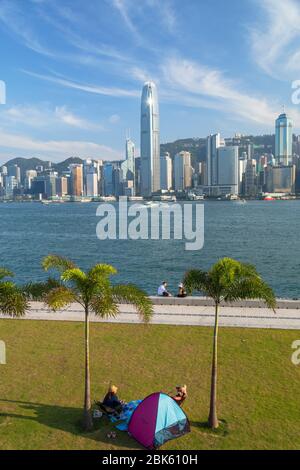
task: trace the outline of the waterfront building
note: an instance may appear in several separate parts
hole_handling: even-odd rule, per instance
[[[239,161],[239,194],[243,194],[245,192],[244,189],[245,177],[247,162],[247,154],[243,153],[242,156],[242,157]]]
[[[97,197],[98,195],[98,180],[97,175],[96,168],[92,168],[94,169],[90,169],[86,176],[86,195],[89,197]]]
[[[256,164],[257,166],[256,160],[252,159],[248,159],[247,161],[245,175],[245,194],[246,196],[255,197],[257,193],[257,179]]]
[[[172,160],[169,153],[167,151],[165,154],[161,156],[160,167],[160,174],[161,180],[160,187],[161,185],[161,190],[167,190],[167,191],[172,189]]]
[[[282,166],[276,166],[272,168],[272,193],[282,193],[293,194],[295,193],[296,175],[296,169],[295,165],[290,165],[286,166],[280,165]]]
[[[104,168],[104,173],[103,171],[104,177],[104,196],[112,196],[114,191],[113,190],[113,164],[111,163],[105,163]]]
[[[193,170],[191,164],[191,153],[183,151],[175,155],[174,160],[174,173],[175,191],[183,191],[192,187],[192,182]]]
[[[285,112],[278,117],[276,121],[275,132],[275,156],[277,165],[281,164],[287,166],[291,163],[293,152],[292,153],[293,139],[293,125],[292,121]]]
[[[31,191],[30,189],[31,194],[35,196],[44,197],[46,194],[46,185],[45,176],[38,176],[32,180],[31,185]]]
[[[44,177],[45,179],[45,194],[47,198],[52,198],[56,197],[57,193],[56,186],[57,174],[56,172],[52,172],[50,173]]]
[[[123,176],[124,181],[134,181],[135,177],[135,145],[133,141],[130,138],[126,139],[125,152],[126,157],[124,161],[122,162],[121,167],[122,168]]]
[[[70,167],[71,174],[72,190],[72,195],[77,197],[81,197],[83,194],[83,165],[81,164],[71,164]]]
[[[16,177],[17,176],[7,176],[6,178],[6,182],[5,193],[6,197],[11,198],[14,196],[15,192],[15,191],[18,187],[18,181]]]
[[[239,190],[239,163],[238,158],[239,154],[239,150],[238,146],[228,146],[226,147],[220,147],[217,152],[218,156],[217,166],[218,170],[217,171],[218,175],[217,184],[219,188],[219,194],[222,195],[230,194],[233,195],[237,195]]]
[[[146,82],[143,88],[141,102],[141,196],[150,197],[155,192],[159,191],[160,187],[160,141],[159,118],[159,110],[158,97],[156,85],[152,82]]]
[[[61,176],[57,178],[56,183],[56,189],[58,197],[65,197],[68,193],[68,178],[65,176]]]
[[[208,136],[206,140],[206,173],[205,186],[213,186],[218,184],[218,149],[225,146],[225,142],[221,138],[220,134],[219,133]]]

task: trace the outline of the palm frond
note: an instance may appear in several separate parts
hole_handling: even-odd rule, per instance
[[[90,307],[94,313],[94,314],[103,318],[113,317],[115,318],[119,313],[119,309],[117,303],[114,298],[110,289],[102,292],[92,297],[92,299],[90,303]]]
[[[14,283],[10,282],[2,282],[0,285],[0,313],[11,316],[16,317],[24,316],[29,308],[29,303],[21,289],[18,288]]]
[[[208,273],[201,270],[193,269],[192,269],[187,272],[186,273],[183,280],[183,283],[188,293],[190,294],[194,291],[203,292],[207,294],[209,293],[207,292],[208,286]]]
[[[150,299],[145,292],[140,289],[134,285],[130,284],[126,285],[120,285],[112,286],[112,294],[116,301],[120,303],[124,302],[133,305],[136,309],[141,318],[145,323],[149,322],[153,314],[153,305]]]
[[[74,282],[77,286],[77,283],[79,286],[84,285],[87,279],[87,276],[81,269],[77,268],[72,268],[64,271],[61,276],[62,281],[67,282],[72,281],[70,282]]]
[[[59,310],[68,306],[73,302],[77,302],[78,300],[76,296],[72,290],[64,286],[60,286],[52,289],[46,293],[43,299],[46,305],[47,305],[54,311]]]
[[[107,264],[97,264],[94,266],[88,271],[87,276],[89,278],[92,280],[97,280],[103,278],[107,278],[113,275],[117,274],[117,270],[112,266]]]
[[[43,301],[44,297],[48,292],[54,288],[61,286],[60,282],[53,278],[48,278],[47,281],[43,282],[30,282],[21,287],[23,294],[30,300],[37,301]]]
[[[10,271],[7,269],[3,267],[0,267],[0,280],[1,280],[7,277],[14,277],[14,274]]]
[[[55,269],[61,273],[69,269],[76,268],[76,265],[69,259],[58,255],[52,254],[50,254],[43,259],[42,263],[42,267],[43,267],[45,271],[47,271],[51,269]]]

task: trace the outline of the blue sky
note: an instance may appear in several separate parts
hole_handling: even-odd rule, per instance
[[[0,0],[0,80],[5,81],[7,89],[6,105],[0,105],[0,163],[14,156],[34,156],[58,161],[69,156],[94,157],[108,159],[123,158],[126,129],[130,129],[131,136],[139,149],[139,127],[140,95],[144,81],[150,79],[156,82],[159,89],[161,121],[161,141],[165,142],[187,137],[202,137],[219,130],[226,138],[237,132],[261,134],[273,132],[275,117],[281,112],[283,103],[294,120],[296,133],[300,131],[300,108],[291,103],[291,82],[300,78],[300,1],[294,0],[149,0]]]

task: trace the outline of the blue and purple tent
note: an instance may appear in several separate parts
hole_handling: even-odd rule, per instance
[[[129,434],[137,440],[142,445],[148,449],[156,449],[168,441],[182,436],[190,431],[190,425],[187,417],[178,404],[169,396],[163,393],[158,392],[150,395],[141,402],[132,414],[128,427]]]

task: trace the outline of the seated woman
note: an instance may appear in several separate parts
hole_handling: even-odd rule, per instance
[[[124,403],[124,402],[118,399],[117,393],[118,389],[115,385],[111,385],[108,390],[108,391],[103,400],[102,405],[104,407],[107,409],[110,409],[118,413],[120,413],[122,410]]]
[[[173,399],[174,399],[179,406],[183,406],[182,405],[185,400],[187,396],[187,386],[185,385],[181,386],[177,386],[176,389],[176,395],[171,397]]]

